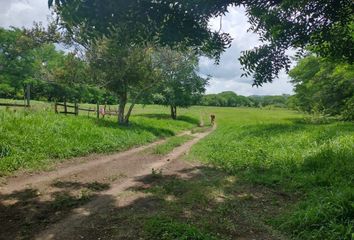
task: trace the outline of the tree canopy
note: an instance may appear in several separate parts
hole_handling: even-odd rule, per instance
[[[206,89],[205,88],[209,80],[198,75],[196,71],[198,67],[198,56],[192,51],[180,51],[178,52],[165,47],[157,50],[154,55],[154,58],[161,73],[161,80],[157,86],[152,91],[153,102],[159,104],[170,106],[171,110],[171,117],[176,120],[177,116],[177,107],[182,107],[187,108],[196,103],[200,100]]]
[[[11,29],[6,29],[0,28],[0,97],[20,99],[24,97],[24,90],[28,84],[31,86],[31,98],[39,100],[60,101],[71,101],[94,102],[105,99],[111,103],[116,102],[112,94],[107,91],[102,90],[93,85],[91,78],[88,74],[88,64],[84,60],[77,57],[75,53],[65,53],[57,49],[53,43],[49,43],[41,40],[49,38],[44,31],[28,30],[15,28]],[[40,36],[37,35],[41,32]]]
[[[48,0],[49,6],[53,6],[60,17],[61,22],[68,30],[73,31],[78,28],[84,30],[86,36],[86,40],[91,41],[98,35],[107,35],[118,31],[121,37],[128,39],[132,43],[153,42],[164,45],[194,47],[198,50],[217,58],[230,45],[231,37],[226,33],[211,30],[207,24],[211,18],[226,14],[229,6],[244,6],[251,25],[251,31],[258,33],[263,45],[244,52],[240,59],[244,71],[244,75],[253,77],[255,85],[259,86],[274,79],[283,68],[289,70],[290,60],[286,53],[287,49],[292,48],[300,50],[310,50],[322,56],[338,61],[353,62],[354,58],[354,39],[353,35],[354,21],[354,8],[351,0],[311,0],[301,1],[289,0],[272,1],[258,0],[224,0],[220,1],[190,0],[129,0],[93,0],[89,1],[75,0]]]
[[[152,49],[148,47],[144,48],[138,46],[124,47],[121,46],[119,40],[113,36],[108,38],[104,38],[91,44],[90,45],[86,53],[86,57],[92,71],[92,77],[96,84],[97,85],[110,91],[115,93],[119,98],[118,120],[120,124],[127,124],[132,110],[136,101],[140,99],[147,90],[154,86],[159,79],[158,77],[158,73],[155,69],[151,57]],[[131,105],[127,113],[125,113],[125,107],[128,102],[128,98],[130,98]]]
[[[354,68],[353,64],[336,63],[329,60],[311,55],[301,60],[295,68],[290,71],[290,76],[295,87],[295,105],[305,112],[314,113],[320,113],[333,116],[337,115],[341,115],[347,120],[354,120],[354,113],[353,109],[354,105]]]

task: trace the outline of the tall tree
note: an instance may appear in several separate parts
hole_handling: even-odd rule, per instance
[[[38,47],[35,42],[31,38],[26,35],[22,29],[14,28],[10,29],[6,29],[0,28],[0,68],[1,72],[0,77],[0,86],[3,97],[13,97],[17,94],[22,94],[26,84],[24,83],[32,77],[34,72],[34,68],[33,64],[34,54],[33,50]],[[15,95],[8,96],[12,94]]]
[[[205,91],[205,88],[208,83],[208,79],[203,78],[197,74],[198,62],[198,56],[192,51],[175,51],[168,48],[161,48],[154,55],[156,63],[161,73],[161,81],[156,89],[154,89],[154,99],[156,103],[162,104],[170,107],[172,120],[177,118],[177,107],[188,107],[196,103],[201,99],[202,95]]]
[[[350,62],[354,62],[354,40],[353,36],[354,20],[354,10],[352,0],[308,0],[304,1],[292,0],[267,1],[263,0],[225,0],[221,1],[189,0],[129,0],[94,0],[90,1],[74,0],[55,0],[55,8],[63,24],[69,29],[79,28],[84,29],[87,39],[91,40],[98,35],[107,35],[118,29],[123,36],[127,29],[134,29],[128,36],[132,42],[154,42],[164,45],[175,45],[182,44],[195,47],[216,57],[229,46],[231,39],[229,35],[221,32],[211,30],[208,26],[208,22],[211,18],[224,15],[230,6],[244,6],[251,24],[251,31],[258,33],[261,41],[265,44],[250,51],[244,52],[240,59],[246,76],[253,76],[255,85],[259,86],[266,82],[271,82],[283,68],[289,69],[290,61],[286,53],[286,49],[293,48],[302,50],[309,49],[324,57],[329,57],[335,60]],[[53,6],[53,0],[49,0],[49,5]]]
[[[108,38],[103,38],[99,41],[97,41],[91,45],[87,52],[87,58],[92,69],[93,77],[97,84],[117,94],[119,98],[118,117],[119,124],[128,124],[134,105],[147,90],[154,86],[154,85],[158,79],[151,60],[151,48],[147,47],[128,47],[125,45],[122,46],[120,41],[112,37]],[[124,111],[129,100],[131,104],[127,112]]]

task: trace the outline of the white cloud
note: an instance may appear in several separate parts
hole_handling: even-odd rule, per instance
[[[47,23],[47,19],[51,15],[48,8],[48,4],[47,0],[0,0],[0,26],[7,28],[11,26],[18,27],[31,27],[34,21],[39,22]]]
[[[252,79],[248,78],[241,78],[242,71],[241,66],[238,60],[242,51],[251,49],[259,45],[258,36],[255,34],[247,31],[250,26],[248,22],[243,8],[236,8],[234,7],[229,9],[229,13],[222,19],[222,31],[225,32],[230,33],[233,39],[232,46],[223,53],[219,65],[215,65],[213,60],[203,57],[200,60],[199,71],[201,75],[210,75],[211,77],[210,85],[207,89],[207,93],[218,93],[224,91],[234,91],[241,95],[268,95],[289,94],[293,94],[293,87],[289,82],[289,78],[284,72],[280,74],[279,79],[275,79],[272,83],[266,84],[262,87],[257,88],[252,86]],[[211,20],[210,25],[213,30],[220,30],[220,18]]]

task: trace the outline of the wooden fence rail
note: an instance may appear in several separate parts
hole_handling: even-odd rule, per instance
[[[13,107],[30,107],[30,106],[26,104],[22,104],[10,103],[0,103],[0,106]]]
[[[88,113],[88,116],[90,112],[96,113],[96,116],[99,120],[100,116],[101,115],[104,119],[105,115],[110,116],[117,116],[119,111],[115,110],[111,110],[110,106],[108,106],[108,110],[105,104],[104,107],[100,109],[100,105],[97,103],[96,107],[92,108],[87,108],[81,107],[80,108],[78,103],[71,104],[67,104],[66,102],[62,103],[56,102],[54,106],[55,113],[59,114],[72,115],[79,115],[79,111],[83,111]],[[0,103],[0,106],[13,107],[23,107],[25,108],[30,107],[29,102],[27,100],[25,104],[9,103]],[[63,107],[64,109],[63,111],[59,110],[59,107]]]
[[[31,88],[31,85],[29,84],[28,83],[24,92],[24,96],[25,96],[24,100],[25,102],[24,104],[10,103],[0,103],[0,106],[13,107],[23,107],[25,108],[30,107]]]
[[[100,113],[104,119],[105,114],[106,115],[112,116],[117,115],[118,115],[118,111],[111,111],[110,107],[107,112],[106,110],[106,106],[105,106],[101,109],[100,110],[100,106],[97,102],[96,108],[80,108],[78,104],[76,103],[73,105],[67,104],[66,102],[62,103],[55,102],[55,113],[62,114],[79,115],[79,111],[89,112],[88,113],[88,114],[91,112],[95,112],[97,118],[100,118]],[[64,111],[59,111],[58,106],[64,107]],[[69,111],[68,108],[72,108],[74,109],[73,111]]]

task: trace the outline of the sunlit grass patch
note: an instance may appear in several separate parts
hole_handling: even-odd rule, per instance
[[[192,148],[190,158],[197,159],[207,163],[211,163],[234,175],[241,177],[243,181],[267,186],[276,190],[285,191],[296,198],[302,199],[299,204],[290,209],[275,226],[299,239],[350,239],[354,221],[353,195],[349,193],[354,191],[354,124],[347,122],[308,122],[300,115],[289,111],[277,110],[251,110],[233,109],[227,110],[221,108],[215,111],[218,118],[218,127],[216,131]]]
[[[184,135],[180,136],[175,136],[168,139],[165,143],[161,144],[158,145],[152,148],[151,150],[153,154],[162,155],[166,154],[170,152],[175,148],[193,139],[193,137],[189,135]]]
[[[126,150],[132,147],[142,145],[164,137],[171,137],[184,130],[191,129],[197,126],[193,121],[193,117],[189,117],[188,121],[180,120],[173,120],[169,118],[160,119],[148,116],[140,115],[138,106],[136,113],[132,117],[130,126],[118,126],[116,118],[95,119],[95,117],[79,116],[68,116],[56,114],[51,110],[44,110],[34,109],[30,110],[18,109],[0,109],[0,175],[8,175],[19,169],[28,169],[33,170],[42,169],[52,164],[67,158],[84,155],[92,153],[100,153]],[[160,106],[151,106],[150,112],[157,112],[165,110]]]
[[[179,240],[183,239],[194,240],[214,240],[218,239],[209,234],[201,232],[200,230],[195,227],[189,225],[184,223],[181,223],[171,219],[154,217],[156,218],[150,218],[147,222],[145,226],[145,230],[149,239],[162,240]]]

